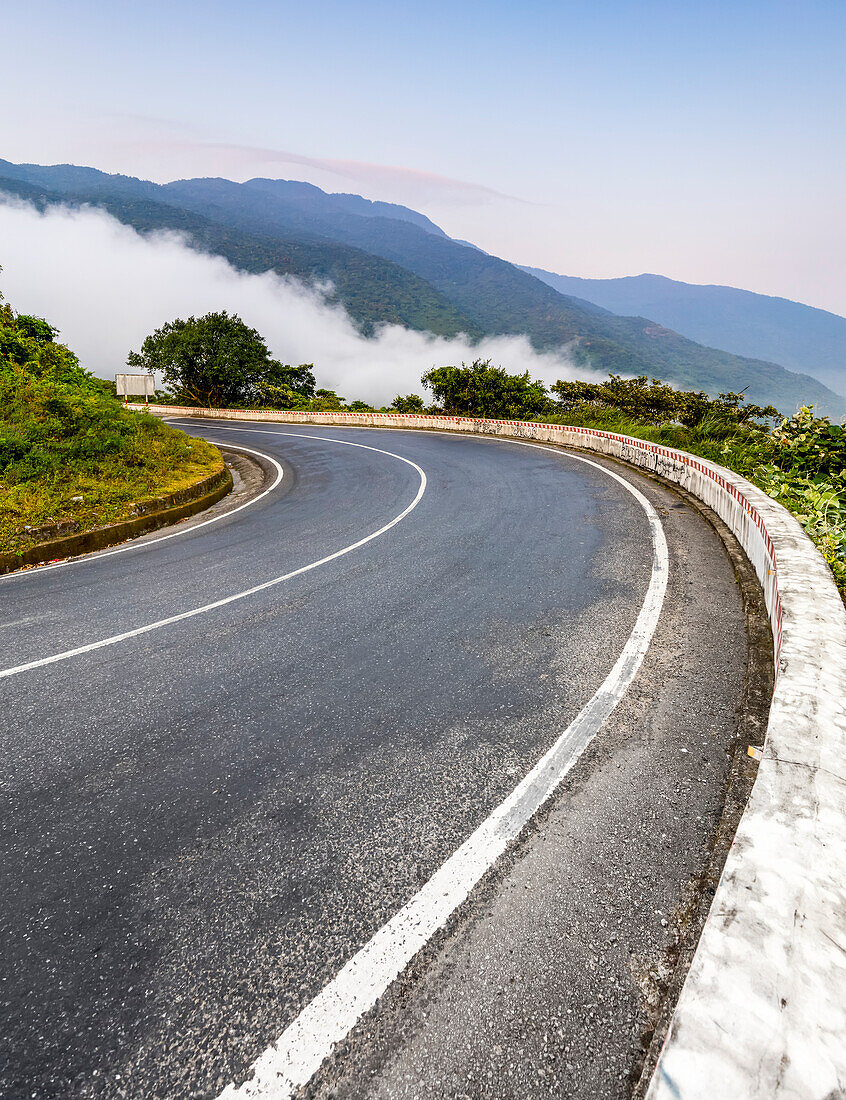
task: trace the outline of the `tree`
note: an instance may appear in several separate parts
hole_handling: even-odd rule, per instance
[[[178,399],[194,404],[212,407],[256,403],[265,387],[280,383],[287,369],[271,357],[263,338],[236,315],[223,311],[210,313],[200,318],[177,319],[166,324],[145,339],[139,353],[130,351],[126,364],[152,372],[160,372],[165,383]]]
[[[557,411],[567,414],[583,406],[605,409],[616,409],[633,420],[655,424],[678,422],[687,427],[700,426],[706,418],[713,424],[719,423],[730,427],[769,419],[779,416],[773,405],[764,407],[745,403],[744,393],[725,393],[712,400],[704,391],[680,391],[658,379],[649,379],[645,376],[626,378],[611,374],[607,380],[602,382],[568,381],[559,380],[550,388],[557,399]]]
[[[461,367],[451,366],[434,368],[422,376],[422,384],[433,392],[434,399],[450,414],[491,418],[534,419],[549,412],[552,407],[544,384],[539,381],[532,381],[528,371],[518,375],[510,375],[501,367],[493,367],[491,361],[477,359],[469,367],[462,362]]]
[[[659,423],[677,418],[681,407],[680,392],[658,379],[648,379],[645,375],[627,379],[611,373],[607,381],[592,383],[581,381],[558,381],[550,388],[557,398],[560,411],[569,411],[580,404],[590,404],[602,407],[614,407],[634,419]],[[685,394],[690,399],[703,398],[707,401],[707,394]]]
[[[276,363],[265,381],[258,386],[257,400],[260,405],[273,408],[294,409],[308,407],[315,395],[316,382],[313,370],[313,364],[301,364],[297,368],[287,364],[283,365]]]
[[[719,393],[717,398],[711,404],[709,411],[719,418],[742,424],[763,420],[779,418],[780,414],[773,405],[763,406],[752,403],[746,403],[745,390],[738,392]]]
[[[345,399],[338,396],[336,392],[325,388],[318,388],[314,396],[308,404],[308,408],[313,411],[335,411],[342,410],[345,403]]]
[[[96,378],[81,366],[75,354],[65,346],[57,342],[58,330],[43,319],[15,312],[0,296],[0,368],[7,369],[13,364],[25,367],[31,375],[60,383],[96,389],[108,394],[108,383]]]
[[[401,413],[422,413],[424,410],[424,403],[421,396],[414,394],[409,394],[405,396],[396,396],[392,402],[390,408],[395,411]]]

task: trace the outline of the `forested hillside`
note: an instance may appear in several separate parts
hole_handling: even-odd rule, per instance
[[[0,177],[0,191],[21,198],[41,209],[51,204],[68,203],[96,205],[140,232],[163,230],[182,231],[198,249],[226,258],[237,269],[252,273],[271,272],[334,284],[335,295],[366,334],[370,334],[376,324],[385,322],[446,336],[464,333],[474,337],[483,333],[451,303],[426,282],[405,269],[360,250],[318,238],[303,240],[255,235],[232,229],[186,210],[132,194],[121,195],[103,191],[58,193],[39,185]]]
[[[695,341],[741,355],[770,359],[794,371],[811,373],[836,392],[846,395],[846,317],[780,297],[769,296],[727,286],[691,284],[652,274],[613,279],[588,279],[558,275],[538,268],[521,269],[538,277],[563,294],[580,296],[615,313],[645,315]]]
[[[245,272],[270,271],[334,283],[337,297],[367,335],[381,321],[444,335],[526,334],[538,350],[566,348],[578,363],[597,371],[653,375],[712,393],[746,389],[751,399],[791,411],[799,404],[814,403],[836,416],[846,410],[846,403],[813,377],[791,373],[775,363],[743,357],[697,344],[649,318],[615,315],[583,299],[562,294],[547,283],[505,261],[447,237],[427,219],[401,207],[371,203],[356,196],[332,196],[306,184],[258,179],[239,184],[219,179],[185,180],[163,185],[71,166],[12,165],[0,160],[0,189],[43,205],[60,201],[98,205],[136,230],[179,229],[198,247],[223,257]]]

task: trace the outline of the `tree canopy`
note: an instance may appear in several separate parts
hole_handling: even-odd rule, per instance
[[[273,359],[262,336],[236,315],[222,311],[207,314],[199,318],[177,319],[162,326],[144,340],[140,352],[130,351],[127,365],[158,373],[176,398],[186,403],[218,408],[230,405],[259,404],[294,407],[302,400],[309,400],[315,394],[315,381],[311,363],[292,368]]]
[[[500,366],[495,368],[489,360],[476,360],[470,365],[435,367],[421,377],[422,384],[432,391],[437,407],[450,414],[491,418],[536,420],[589,415],[593,412],[614,410],[633,421],[656,425],[676,423],[692,429],[706,422],[727,428],[745,425],[755,426],[779,415],[774,407],[747,403],[742,392],[721,393],[714,399],[704,392],[678,390],[656,378],[611,376],[604,381],[558,380],[548,391],[541,381],[531,379],[529,373],[510,374]],[[422,411],[422,399],[410,395],[396,398],[391,407],[398,411]]]
[[[296,367],[271,361],[271,367],[266,378],[257,388],[257,401],[260,405],[273,408],[296,409],[313,401],[316,393],[316,383],[313,364],[302,364]]]
[[[393,400],[390,406],[391,410],[401,413],[422,413],[424,410],[424,403],[422,397],[416,394],[408,394],[404,396],[398,394]]]
[[[501,367],[494,367],[490,359],[485,360],[477,359],[470,365],[435,367],[421,377],[422,385],[432,391],[435,401],[449,414],[489,418],[532,419],[544,414],[551,406],[544,383],[531,380],[528,370],[520,375],[510,375]]]
[[[113,397],[113,386],[82,368],[75,354],[57,340],[58,330],[43,319],[15,312],[0,296],[0,472],[8,515],[14,510],[7,495],[16,487],[42,477],[53,487],[48,495],[71,475],[67,471],[88,469],[117,455],[139,468],[150,456],[152,435],[164,438],[168,429],[157,421],[125,411]],[[18,503],[25,510],[30,506],[21,498]]]
[[[558,411],[568,413],[581,406],[590,406],[607,409],[616,409],[633,419],[654,424],[676,421],[690,428],[700,424],[706,417],[738,424],[779,416],[778,411],[772,406],[763,407],[752,403],[746,403],[744,394],[735,392],[721,393],[713,400],[705,392],[678,390],[658,379],[644,377],[624,378],[613,374],[605,382],[559,381],[550,387],[557,400]]]

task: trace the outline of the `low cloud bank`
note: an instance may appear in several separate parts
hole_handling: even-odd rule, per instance
[[[224,309],[238,314],[264,336],[275,358],[290,363],[314,362],[318,384],[338,391],[343,397],[384,405],[398,393],[421,392],[420,375],[432,367],[487,357],[511,372],[527,371],[546,382],[582,376],[564,354],[537,354],[525,337],[496,337],[473,344],[464,337],[445,339],[386,324],[371,340],[361,336],[342,307],[328,305],[319,291],[290,276],[240,274],[224,260],[192,251],[177,234],[163,233],[143,237],[100,210],[51,207],[43,215],[25,203],[0,201],[0,289],[16,310],[48,318],[87,368],[106,378],[124,370],[128,350],[138,349],[145,336],[169,320]]]

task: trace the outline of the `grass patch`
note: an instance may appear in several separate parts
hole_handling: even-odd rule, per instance
[[[109,394],[107,385],[82,368],[73,353],[56,341],[56,330],[40,319],[15,314],[8,305],[0,305],[0,551],[19,551],[51,537],[83,531],[131,517],[137,503],[183,489],[224,467],[219,450],[203,440],[194,439],[149,415],[127,411]]]

